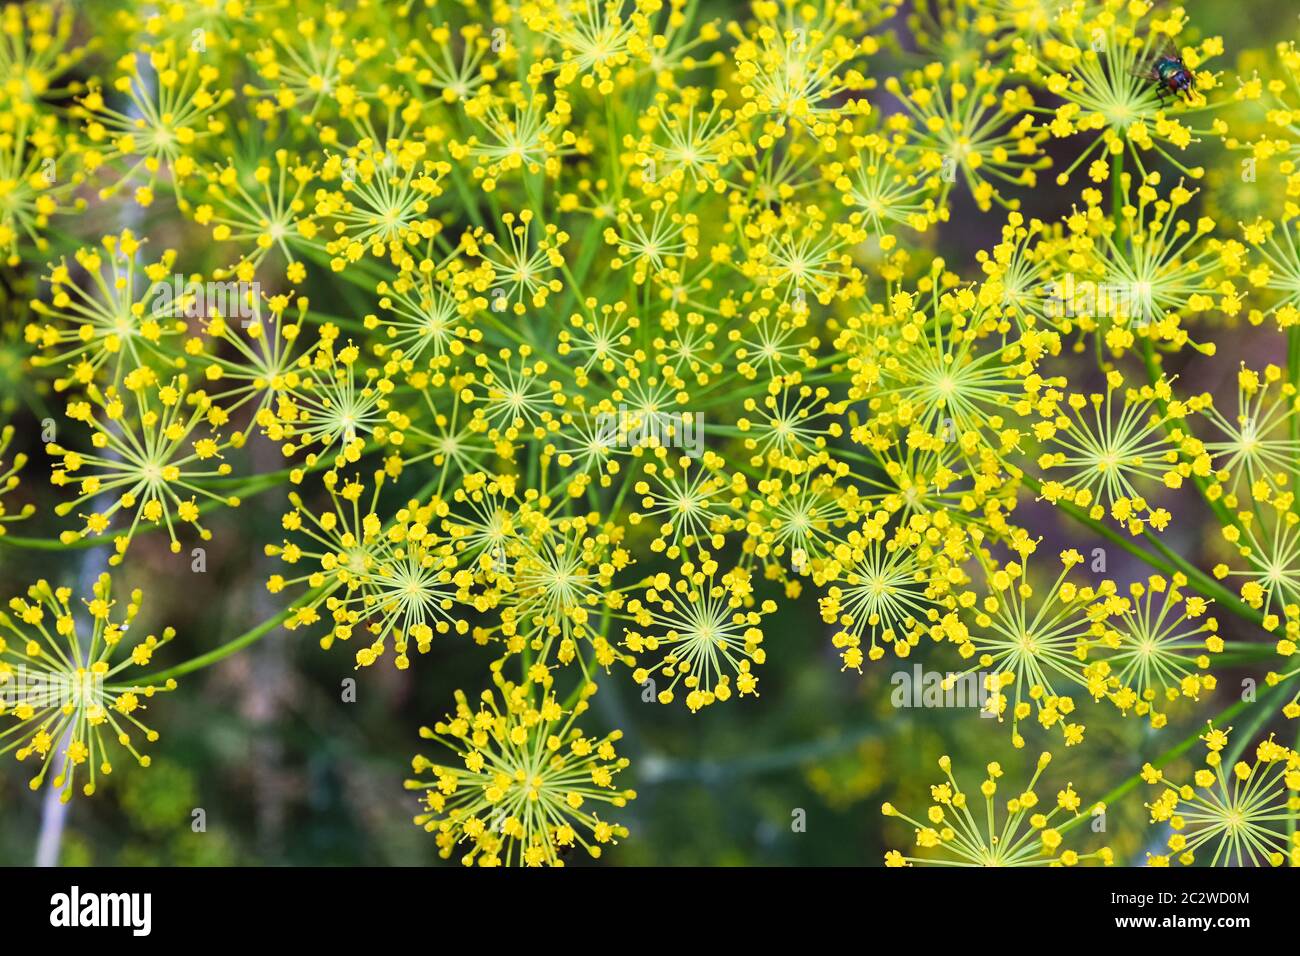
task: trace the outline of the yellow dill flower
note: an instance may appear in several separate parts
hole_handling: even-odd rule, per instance
[[[757,694],[758,678],[752,667],[766,661],[760,620],[777,609],[774,601],[755,601],[749,576],[740,568],[718,575],[718,563],[705,557],[698,566],[690,561],[682,561],[681,576],[675,581],[664,573],[654,576],[642,599],[631,599],[626,608],[635,625],[627,630],[623,643],[641,661],[647,656],[663,655],[653,664],[638,663],[632,678],[638,684],[655,686],[655,698],[662,704],[673,703],[679,683],[686,690],[685,703],[692,712],[736,695]]]
[[[982,866],[1071,866],[1091,861],[1111,866],[1114,853],[1106,847],[1086,853],[1063,848],[1066,834],[1105,808],[1100,803],[1081,814],[1082,800],[1068,783],[1049,808],[1041,804],[1035,788],[1052,755],[1044,751],[1036,762],[1035,770],[1026,787],[1003,801],[996,799],[1003,770],[996,761],[987,765],[987,776],[980,788],[985,804],[985,813],[973,806],[952,772],[950,757],[942,756],[938,762],[948,781],[930,787],[932,802],[924,822],[917,821],[886,802],[881,810],[886,817],[902,819],[914,827],[919,851],[934,851],[932,855],[906,856],[894,849],[885,856],[886,866],[932,865],[961,867]],[[1003,814],[998,813],[998,804],[1003,804]]]
[[[1063,380],[1046,378],[1037,372],[1038,360],[1056,347],[1056,341],[1030,329],[1017,338],[1009,338],[999,308],[969,287],[931,298],[931,310],[915,310],[910,295],[896,296],[892,307],[898,323],[896,338],[880,340],[861,355],[860,385],[872,388],[867,404],[873,415],[868,426],[877,431],[906,430],[908,445],[932,449],[954,442],[965,455],[976,456],[982,445],[1005,457],[1018,448],[1032,421],[1052,407],[1048,399]]]
[[[531,210],[525,210],[517,216],[508,212],[501,217],[506,230],[508,248],[490,233],[484,234],[479,242],[469,243],[467,252],[480,255],[487,267],[488,281],[493,285],[493,308],[499,310],[502,304],[510,304],[516,316],[525,314],[529,307],[537,309],[545,307],[549,294],[561,292],[564,284],[557,278],[547,277],[565,263],[559,250],[570,237],[552,224],[543,225],[541,238],[530,238],[534,217]],[[500,296],[496,290],[504,291],[505,303],[497,303]]]
[[[520,83],[511,83],[503,93],[495,93],[485,87],[465,103],[465,112],[477,131],[463,140],[453,139],[447,144],[450,155],[457,161],[473,159],[471,174],[485,192],[493,192],[501,178],[520,170],[535,174],[541,172],[553,177],[558,175],[562,158],[590,151],[590,142],[566,127],[571,120],[571,108],[566,94],[558,89],[550,99],[545,93],[526,90]]]
[[[93,41],[79,46],[73,43],[75,12],[73,8],[61,5],[23,4],[13,3],[5,6],[0,14],[0,76],[5,77],[0,87],[0,100],[16,115],[29,115],[45,101],[53,102],[81,92],[81,84],[76,81],[62,82],[66,74],[81,62],[97,44]]]
[[[1131,708],[1139,716],[1148,716],[1153,727],[1164,727],[1168,716],[1159,707],[1176,702],[1181,697],[1199,700],[1202,691],[1212,691],[1217,683],[1213,675],[1204,672],[1211,666],[1211,655],[1223,652],[1224,642],[1218,633],[1218,619],[1206,616],[1210,601],[1184,591],[1188,579],[1179,572],[1170,580],[1161,575],[1150,575],[1145,583],[1135,582],[1129,586],[1127,597],[1114,593],[1103,598],[1109,612],[1098,644],[1110,650],[1093,667],[1093,680],[1102,681],[1113,676],[1119,687],[1105,694],[1124,712]]]
[[[851,223],[832,221],[827,211],[820,206],[791,203],[782,206],[780,213],[760,207],[745,228],[740,250],[745,257],[736,265],[741,274],[758,286],[758,294],[765,298],[774,296],[781,302],[790,303],[795,314],[807,313],[812,301],[825,305],[846,294],[846,285],[860,275],[848,251],[866,238],[865,231]],[[688,234],[693,241],[699,236],[697,230]]]
[[[521,345],[516,352],[508,348],[501,349],[493,359],[487,352],[478,352],[473,363],[484,371],[465,385],[461,392],[473,403],[472,413],[478,430],[494,443],[510,443],[529,436],[540,439],[558,430],[557,410],[564,402],[563,382],[546,376],[563,372],[544,360],[534,358],[534,351],[530,345]]]
[[[801,475],[788,477],[777,474],[756,482],[749,497],[743,551],[767,562],[771,577],[774,561],[784,581],[787,570],[799,576],[810,575],[819,586],[839,571],[844,556],[837,546],[843,541],[842,530],[858,516],[856,496],[842,494],[831,472],[806,469]]]
[[[99,190],[102,199],[143,180],[134,190],[133,197],[140,206],[152,205],[159,176],[168,175],[179,204],[181,184],[198,170],[191,148],[198,142],[225,132],[225,123],[218,113],[236,95],[234,89],[217,89],[220,72],[215,65],[203,62],[203,56],[192,46],[181,50],[175,41],[163,41],[146,54],[125,53],[117,64],[121,74],[113,83],[113,91],[130,102],[125,112],[109,105],[109,97],[102,88],[91,88],[74,110],[74,115],[84,120],[88,148],[84,160],[88,172],[97,173],[102,165],[120,160],[125,168],[114,183]]]
[[[772,381],[762,399],[745,399],[742,406],[747,415],[737,420],[737,426],[744,436],[743,443],[746,450],[752,452],[750,463],[754,468],[766,464],[770,468],[801,474],[810,462],[824,456],[830,440],[841,436],[842,428],[836,419],[841,417],[848,403],[829,401],[830,389],[803,384],[800,374],[796,373],[790,377]]]
[[[1038,544],[1024,535],[1011,544],[1020,559],[999,565],[983,561],[988,593],[981,599],[973,589],[960,594],[958,606],[970,609],[975,627],[951,626],[942,635],[955,644],[962,658],[975,661],[964,673],[995,672],[997,684],[984,709],[1001,720],[1010,709],[1012,740],[1017,748],[1025,746],[1018,724],[1033,715],[1044,728],[1059,728],[1068,747],[1082,740],[1085,726],[1069,720],[1076,708],[1070,690],[1088,687],[1087,663],[1088,649],[1103,633],[1107,608],[1097,600],[1115,592],[1114,582],[1104,581],[1097,587],[1080,586],[1066,579],[1072,569],[1083,562],[1083,556],[1073,549],[1060,552],[1061,572],[1047,589],[1035,588],[1028,579],[1028,559]],[[1014,689],[1011,698],[1002,690],[1010,685]]]
[[[593,858],[628,834],[627,827],[601,817],[602,807],[622,808],[637,795],[632,790],[616,788],[617,777],[630,763],[614,751],[622,732],[615,731],[599,738],[585,735],[575,722],[588,712],[595,684],[583,684],[571,705],[561,703],[546,685],[512,684],[496,676],[497,692],[484,691],[475,709],[461,690],[456,692],[456,710],[430,728],[421,728],[421,737],[439,743],[448,753],[431,758],[418,754],[411,763],[419,778],[405,781],[407,790],[424,790],[422,811],[414,822],[435,835],[440,857],[448,858],[462,846],[464,865],[559,866],[571,850],[580,846]]]
[[[1243,501],[1234,495],[1225,497],[1225,506],[1246,506],[1220,528],[1223,538],[1233,546],[1247,565],[1245,570],[1232,569],[1225,562],[1215,566],[1213,575],[1220,579],[1237,577],[1247,579],[1240,586],[1241,599],[1252,608],[1264,610],[1266,624],[1277,624],[1277,613],[1300,599],[1300,516],[1296,513],[1294,491],[1276,489],[1269,481],[1256,481],[1242,495]]]
[[[295,112],[299,123],[310,124],[329,106],[337,106],[340,115],[349,116],[363,96],[355,81],[358,70],[379,51],[366,43],[349,43],[368,20],[364,12],[374,8],[368,0],[359,0],[350,11],[328,3],[319,15],[293,15],[292,28],[274,27],[251,55],[258,74],[268,87],[259,114],[264,120],[276,111]]]
[[[722,470],[724,461],[709,451],[700,458],[680,457],[675,460],[653,461],[642,465],[643,479],[632,484],[631,490],[641,498],[627,516],[628,523],[634,526],[649,520],[656,521],[657,534],[650,545],[652,551],[665,553],[670,559],[676,559],[696,549],[721,548],[725,542],[724,535],[730,524],[727,494],[736,492],[740,486]]]
[[[52,115],[30,115],[21,106],[0,115],[0,246],[7,254],[6,265],[19,266],[23,244],[30,243],[36,252],[45,253],[49,248],[48,232],[52,217],[79,211],[85,207],[85,199],[74,194],[85,178],[77,160],[82,147],[74,134],[60,129],[57,117]],[[18,7],[5,7],[6,12]]]
[[[1193,222],[1183,214],[1197,193],[1184,187],[1182,180],[1165,192],[1161,175],[1154,171],[1141,178],[1121,177],[1120,227],[1114,217],[1099,216],[1100,191],[1085,190],[1086,212],[1077,210],[1065,220],[1071,239],[1071,267],[1077,272],[1072,291],[1059,292],[1062,310],[1097,321],[1106,347],[1116,354],[1132,347],[1137,337],[1214,354],[1214,344],[1200,345],[1191,341],[1181,322],[1183,315],[1216,311],[1230,319],[1243,311],[1242,292],[1238,287],[1239,278],[1246,270],[1246,246],[1234,239],[1224,240],[1210,236],[1216,223],[1205,215]],[[1136,185],[1137,205],[1130,201]]]
[[[409,254],[408,247],[433,238],[441,227],[429,214],[431,202],[443,193],[443,178],[452,168],[447,163],[430,158],[427,144],[391,133],[382,139],[375,134],[366,135],[344,154],[332,154],[321,172],[326,181],[338,180],[338,189],[316,191],[314,212],[323,224],[330,221],[335,238],[325,243],[333,271],[342,272],[348,263],[360,261],[367,253],[376,258],[388,257],[396,264]],[[318,224],[312,221],[310,231],[314,234]]]
[[[921,166],[941,191],[939,205],[943,205],[959,176],[981,210],[988,211],[994,202],[1015,210],[1020,200],[1005,198],[1003,188],[1010,186],[1034,187],[1038,171],[1051,164],[1040,148],[1047,132],[1035,128],[1032,95],[1026,87],[1006,87],[1006,70],[986,64],[972,65],[957,61],[946,64],[936,62],[906,75],[903,81],[891,76],[883,85],[905,107],[905,122],[900,124],[909,140],[921,151]]]
[[[242,281],[251,282],[257,269],[273,248],[282,254],[289,282],[301,282],[305,277],[305,268],[296,256],[294,249],[314,245],[319,227],[302,194],[316,173],[310,165],[290,164],[288,150],[275,151],[274,162],[262,162],[250,171],[237,169],[233,161],[207,174],[208,184],[203,201],[192,212],[196,224],[211,227],[213,241],[230,242],[242,247],[240,257],[229,270]],[[226,270],[216,276],[222,278]]]
[[[841,568],[819,603],[823,621],[840,626],[831,639],[840,654],[844,669],[853,668],[860,671],[864,656],[861,646],[864,634],[871,639],[865,656],[878,661],[885,653],[881,644],[890,645],[898,657],[908,657],[940,606],[929,579],[937,568],[922,556],[917,533],[902,523],[889,534],[883,529],[885,514],[880,512],[864,525],[864,532],[850,532],[845,543],[833,549]]]
[[[368,504],[365,500],[365,484],[359,479],[343,480],[332,470],[322,477],[332,507],[313,512],[296,492],[289,495],[293,508],[282,517],[282,527],[295,537],[265,548],[268,556],[278,557],[297,574],[273,574],[266,585],[273,595],[303,583],[313,590],[284,625],[290,629],[317,624],[322,607],[329,614],[330,628],[319,642],[324,649],[360,633],[369,643],[355,651],[357,667],[369,666],[386,655],[391,638],[394,667],[407,669],[411,643],[421,655],[429,652],[435,635],[466,634],[472,572],[460,567],[453,537],[443,530],[442,523],[448,506],[437,497],[424,502],[410,501],[387,521],[376,512],[387,475],[376,471]]]
[[[938,204],[938,183],[931,177],[923,176],[908,151],[906,137],[900,133],[887,134],[873,132],[852,138],[850,144],[855,151],[846,162],[832,162],[825,167],[824,174],[842,194],[844,202],[852,209],[851,222],[861,221],[867,225],[870,233],[879,237],[882,250],[892,249],[898,240],[895,227],[901,225],[921,233],[935,223],[948,220],[949,208]]]
[[[498,68],[493,53],[493,39],[480,23],[467,23],[454,30],[445,23],[428,26],[429,43],[418,37],[409,40],[407,51],[409,65],[417,68],[415,74],[416,82],[439,95],[448,104],[469,99],[482,85],[498,79]],[[499,45],[504,47],[504,39]]]
[[[1044,117],[1042,130],[1060,139],[1080,133],[1100,132],[1056,179],[1063,186],[1086,159],[1091,181],[1103,182],[1111,175],[1110,161],[1127,151],[1142,172],[1156,156],[1193,178],[1201,178],[1203,167],[1187,167],[1178,155],[1207,134],[1219,136],[1227,132],[1227,123],[1211,114],[1230,100],[1209,104],[1206,94],[1219,87],[1217,74],[1201,67],[1223,51],[1223,39],[1211,36],[1196,46],[1176,48],[1173,41],[1186,23],[1182,8],[1173,8],[1165,19],[1152,15],[1154,4],[1141,0],[1074,1],[1061,6],[1048,37],[1036,48],[1020,37],[1013,42],[1016,71],[1031,75],[1064,104],[1053,108],[1029,106]],[[1160,56],[1179,56],[1192,78],[1192,88],[1181,92],[1167,88],[1152,66]]]
[[[1287,329],[1300,322],[1300,253],[1297,249],[1297,240],[1294,219],[1287,219],[1277,223],[1261,218],[1243,228],[1244,237],[1256,256],[1246,276],[1252,287],[1263,290],[1267,300],[1261,304],[1262,308],[1251,310],[1250,319],[1256,324],[1267,316],[1273,318],[1281,329]]]
[[[1295,162],[1300,152],[1300,123],[1296,122],[1295,93],[1297,80],[1300,76],[1300,53],[1293,40],[1281,40],[1273,46],[1274,55],[1264,77],[1256,71],[1239,76],[1234,98],[1235,102],[1253,105],[1254,110],[1244,116],[1253,122],[1243,131],[1234,123],[1232,135],[1224,136],[1225,145],[1232,150],[1249,152],[1248,162],[1252,171],[1269,171],[1281,177],[1286,198],[1281,205],[1284,216],[1289,220],[1297,212],[1294,197],[1300,185],[1300,173]],[[1239,197],[1248,201],[1265,197],[1272,201],[1278,194],[1252,183],[1239,190]],[[1278,204],[1268,201],[1263,215],[1271,215]],[[1233,175],[1243,181],[1240,165]]]
[[[138,751],[133,739],[137,731],[150,743],[160,735],[140,721],[140,715],[156,692],[174,690],[176,682],[133,684],[127,671],[149,665],[156,650],[175,636],[172,627],[164,629],[161,639],[152,635],[142,638],[127,634],[140,608],[142,591],[133,591],[124,612],[116,609],[119,602],[112,598],[110,575],[99,576],[82,611],[71,606],[71,588],[53,588],[43,579],[27,589],[27,598],[14,597],[8,602],[9,614],[0,610],[0,626],[13,637],[0,636],[0,716],[14,720],[0,738],[0,755],[12,751],[21,762],[35,756],[41,767],[29,783],[34,791],[48,780],[65,803],[72,797],[78,776],[89,776],[80,789],[87,797],[95,792],[98,778],[113,772],[110,756],[115,745],[127,750],[142,766],[148,767],[151,759]],[[91,633],[85,634],[84,621],[78,621],[88,613]]]
[[[384,340],[373,344],[377,357],[416,362],[424,357],[436,373],[446,366],[437,363],[450,353],[459,356],[467,345],[481,341],[482,332],[471,328],[466,316],[474,307],[468,287],[472,281],[486,281],[482,275],[476,278],[463,262],[454,256],[439,264],[428,258],[422,261],[416,275],[401,275],[392,282],[382,281],[376,287],[381,312],[367,315],[364,320],[367,329],[383,333]]]
[[[268,437],[281,443],[281,451],[287,457],[306,450],[305,465],[310,468],[323,455],[335,450],[334,468],[357,462],[375,430],[384,420],[393,386],[382,370],[361,362],[360,348],[350,340],[340,349],[337,342],[338,328],[325,324],[319,330],[319,339],[310,352],[299,357],[296,363],[296,376],[286,380],[286,390],[278,399],[274,410],[266,409],[262,415]],[[297,471],[294,478],[300,480],[302,472]]]
[[[1208,745],[1204,768],[1196,771],[1191,784],[1177,784],[1148,763],[1143,769],[1143,780],[1164,789],[1147,805],[1152,823],[1166,824],[1172,832],[1167,841],[1170,854],[1185,866],[1200,860],[1214,866],[1300,865],[1300,839],[1285,826],[1300,807],[1300,755],[1270,739],[1258,744],[1253,761],[1240,760],[1227,769],[1224,758],[1231,730],[1219,731],[1212,729],[1200,738]],[[1168,864],[1168,858],[1149,854],[1148,864]]]
[[[673,211],[666,200],[655,199],[649,202],[645,212],[635,209],[630,200],[625,200],[615,215],[615,225],[604,228],[604,238],[618,253],[609,263],[614,270],[631,266],[633,283],[640,285],[649,278],[671,278],[672,271],[685,259],[693,259],[698,253],[699,232],[697,215]]]
[[[615,586],[614,577],[631,563],[631,555],[617,543],[622,529],[600,523],[598,514],[554,518],[534,509],[520,509],[510,533],[502,535],[479,560],[492,574],[492,586],[483,599],[487,606],[500,608],[500,624],[493,628],[477,628],[474,638],[481,644],[498,635],[508,655],[521,655],[530,677],[534,668],[576,664],[588,678],[594,665],[607,670],[617,662],[632,664],[632,658],[612,645],[601,622],[605,614],[619,612],[632,585]]]
[[[86,387],[86,398],[69,402],[66,416],[91,428],[91,451],[80,451],[53,443],[46,444],[47,453],[60,458],[50,479],[57,488],[76,484],[77,498],[59,503],[54,512],[62,517],[86,505],[92,510],[77,514],[85,520],[81,531],[64,531],[60,537],[65,543],[113,530],[117,515],[131,515],[130,525],[116,528],[111,565],[120,563],[141,522],[166,527],[174,554],[182,549],[176,534],[176,522],[192,525],[206,542],[212,533],[200,523],[199,498],[236,508],[241,500],[236,496],[219,494],[212,481],[229,475],[232,467],[221,458],[230,443],[217,429],[225,424],[226,415],[202,390],[190,391],[185,374],[164,382],[144,367],[125,375],[123,387]]]
[[[430,414],[425,416],[417,404],[412,410],[413,416],[393,411],[387,417],[401,429],[404,439],[401,462],[403,468],[428,461],[438,468],[437,490],[440,494],[481,469],[488,458],[504,449],[484,435],[479,420],[472,413],[473,394],[468,388],[469,378],[458,375],[450,377],[441,372],[419,372],[411,376],[409,382]],[[387,440],[386,425],[376,429],[376,440]]]
[[[1042,328],[1069,333],[1075,326],[1075,311],[1061,288],[1062,256],[1066,245],[1061,225],[1049,225],[1038,219],[1026,220],[1020,212],[1011,211],[1002,229],[1001,241],[990,250],[977,250],[976,257],[986,276],[980,296],[1000,305],[1004,315],[1013,319],[1022,330]]]
[[[646,50],[652,33],[648,17],[638,8],[633,8],[624,16],[622,4],[606,0],[541,0],[520,11],[528,29],[549,39],[559,47],[559,60],[553,64],[556,85],[563,88],[577,81],[585,89],[595,88],[602,96],[614,92],[616,78],[626,78],[626,65]]]
[[[185,341],[185,351],[201,368],[212,401],[230,419],[247,404],[249,409],[245,426],[232,437],[232,446],[241,447],[254,427],[273,428],[275,410],[301,382],[295,350],[308,304],[307,298],[298,297],[299,320],[293,323],[284,316],[289,304],[287,296],[276,296],[264,302],[254,299],[243,304],[248,306],[249,317],[240,320],[212,314],[203,320],[203,336],[193,336]]]
[[[1279,490],[1285,489],[1300,453],[1300,441],[1295,438],[1291,427],[1298,405],[1296,384],[1283,379],[1283,369],[1269,363],[1261,372],[1248,368],[1243,361],[1237,376],[1237,414],[1230,419],[1211,404],[1203,411],[1219,438],[1205,443],[1206,450],[1214,462],[1214,493],[1237,498],[1260,482],[1271,483]]]
[[[1049,477],[1042,484],[1042,497],[1051,502],[1065,501],[1087,510],[1094,521],[1109,516],[1136,535],[1148,527],[1163,531],[1171,517],[1166,508],[1148,502],[1135,483],[1140,481],[1175,489],[1193,475],[1208,476],[1211,469],[1210,457],[1200,442],[1171,423],[1181,421],[1186,414],[1200,411],[1209,404],[1209,394],[1175,400],[1169,381],[1161,379],[1155,385],[1126,390],[1122,402],[1114,397],[1123,385],[1123,375],[1113,370],[1108,376],[1106,394],[1070,394],[1067,403],[1071,412],[1041,426],[1039,435],[1061,451],[1043,451],[1036,462]],[[1050,477],[1057,469],[1068,471],[1062,478]]]
[[[641,187],[658,195],[663,190],[679,192],[688,188],[700,193],[724,191],[726,185],[720,174],[733,158],[746,152],[746,146],[740,137],[733,111],[720,105],[727,99],[723,90],[712,91],[707,112],[699,108],[706,91],[696,87],[687,87],[670,95],[664,92],[656,93],[655,102],[646,113],[646,121],[655,120],[654,132],[642,135],[633,158]]]
[[[832,133],[841,118],[871,109],[865,97],[849,96],[873,88],[874,82],[856,65],[880,50],[879,40],[869,27],[892,16],[896,5],[889,3],[857,7],[824,8],[785,0],[767,0],[751,5],[754,22],[744,25],[729,23],[727,29],[736,42],[732,51],[737,67],[743,117],[765,120],[758,145],[765,150],[790,129],[806,128],[816,136]]]
[[[175,250],[165,250],[156,262],[141,263],[139,254],[143,242],[129,229],[101,239],[102,251],[93,247],[80,248],[73,256],[76,266],[89,275],[89,283],[80,281],[67,261],[61,258],[48,274],[49,301],[32,300],[32,311],[47,321],[29,323],[24,332],[26,340],[49,353],[32,358],[37,367],[54,364],[68,366],[68,376],[54,380],[56,389],[93,383],[103,367],[111,363],[113,385],[120,385],[124,375],[162,353],[165,340],[185,332],[184,306],[168,293],[174,281]]]
[[[332,611],[333,627],[320,641],[322,647],[329,650],[335,639],[348,639],[362,612],[351,606],[351,593],[364,587],[365,576],[381,556],[384,549],[383,522],[375,510],[386,477],[383,472],[376,473],[369,503],[362,502],[366,486],[358,479],[341,482],[336,471],[328,471],[321,481],[331,500],[331,510],[310,510],[295,491],[288,496],[293,508],[281,517],[281,527],[302,540],[286,540],[280,545],[267,544],[265,555],[278,558],[287,565],[286,574],[275,573],[267,581],[267,590],[273,594],[304,584],[320,592],[300,604],[284,626],[290,630],[319,622],[321,605]],[[343,597],[334,596],[341,588],[345,592]],[[305,569],[297,574],[300,563]]]

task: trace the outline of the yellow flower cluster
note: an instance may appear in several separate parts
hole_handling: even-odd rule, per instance
[[[1300,263],[1294,190],[1237,227],[1203,213],[1205,152],[1236,148],[1293,176],[1300,131],[1289,107],[1300,55],[1282,46],[1278,79],[1222,77],[1223,39],[1198,35],[1186,12],[1137,0],[941,3],[902,20],[894,0],[759,0],[724,22],[697,0],[362,0],[344,5],[266,2],[129,4],[80,49],[70,4],[9,5],[0,21],[0,249],[41,280],[17,339],[63,403],[57,438],[45,436],[63,545],[109,534],[116,565],[136,538],[165,528],[172,551],[222,533],[224,510],[257,493],[285,496],[269,582],[290,630],[352,647],[356,666],[407,666],[437,646],[481,658],[487,690],[423,733],[444,751],[415,761],[423,827],[467,862],[554,864],[579,843],[593,855],[627,833],[591,807],[626,803],[614,731],[589,737],[575,725],[602,680],[705,718],[714,705],[751,706],[768,661],[788,652],[777,616],[816,607],[846,672],[916,653],[978,683],[1016,751],[1037,733],[1080,744],[1088,708],[1111,707],[1160,727],[1215,693],[1221,612],[1241,617],[1264,652],[1294,656],[1300,631],[1300,417]],[[917,833],[917,845],[975,864],[1111,862],[1111,852],[1064,849],[1083,804],[1068,784],[1044,813],[1033,790],[1048,757],[988,833],[950,773]],[[123,628],[108,622],[107,584],[97,585],[90,652],[76,641],[66,592],[41,583],[5,626],[39,633],[5,654],[110,677]],[[151,689],[115,684],[61,712],[23,711],[22,757],[63,749],[62,785],[103,753],[95,727],[121,728]],[[1238,408],[1183,363],[1219,357],[1243,321],[1282,338],[1287,361],[1254,371],[1234,354]],[[1048,513],[1147,562],[1137,575],[1067,544],[1057,566],[1036,557]],[[1210,570],[1166,539],[1202,511],[1223,530],[1225,560]],[[1187,858],[1199,847],[1192,791],[1171,786],[1152,817],[1182,823],[1171,849]],[[1293,785],[1295,754],[1270,742],[1233,786]],[[958,262],[939,254],[958,224],[980,247]],[[144,239],[143,218],[171,217],[166,249]],[[914,41],[906,58],[885,39],[905,21]],[[64,649],[35,649],[44,640],[43,601]],[[117,226],[87,235],[86,202]],[[1000,764],[981,786],[992,825]],[[1295,688],[1299,668],[1267,680]],[[20,455],[0,481],[12,491]]]

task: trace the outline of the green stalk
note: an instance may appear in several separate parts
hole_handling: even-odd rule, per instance
[[[197,671],[218,662],[240,650],[255,643],[282,623],[300,607],[310,603],[325,592],[328,586],[323,586],[312,591],[273,616],[219,647],[166,670],[147,675],[138,680],[141,685],[156,684]]]
[[[1160,553],[1154,553],[1110,527],[1091,518],[1078,507],[1067,502],[1057,502],[1054,506],[1073,519],[1153,567],[1170,575],[1181,571],[1195,587],[1236,615],[1258,626],[1262,626],[1263,615],[1248,605],[1217,581],[1160,542],[1152,535],[1144,531],[1143,537],[1154,545]],[[1031,475],[1022,474],[1022,480],[1034,491],[1041,493],[1042,484]]]

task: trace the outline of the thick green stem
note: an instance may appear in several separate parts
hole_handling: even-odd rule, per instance
[[[1149,762],[1155,769],[1161,769],[1190,749],[1203,735],[1206,731],[1198,729],[1190,735]],[[1099,802],[1109,806],[1135,788],[1141,780],[1141,771],[1139,771],[1104,795]],[[1212,719],[1211,723],[1229,720],[1247,707],[1250,702],[1242,700],[1221,712]]]
[[[1160,542],[1151,534],[1144,532],[1143,537],[1152,543],[1159,553],[1154,553],[1112,528],[1091,518],[1078,507],[1067,502],[1057,502],[1054,506],[1073,519],[1156,569],[1171,575],[1177,572],[1183,573],[1194,586],[1206,596],[1213,598],[1231,612],[1256,625],[1262,625],[1263,615],[1248,605],[1217,581]],[[1042,484],[1031,475],[1024,474],[1021,479],[1032,489],[1041,494]]]
[[[282,610],[275,615],[235,638],[211,651],[193,658],[166,670],[147,675],[139,680],[140,685],[158,684],[199,670],[218,662],[240,650],[257,642],[285,621],[300,607],[310,603],[326,591],[327,587],[321,587],[310,592],[302,598]]]

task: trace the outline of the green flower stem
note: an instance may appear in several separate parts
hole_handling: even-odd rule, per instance
[[[73,548],[83,548],[110,543],[110,541],[100,538],[82,538],[70,545],[66,545],[57,539],[35,538],[7,534],[0,534],[0,545],[9,545],[13,547],[33,550],[56,551],[64,551]]]
[[[755,776],[783,770],[842,753],[866,741],[888,737],[912,729],[911,719],[902,718],[889,721],[883,726],[877,723],[846,730],[832,737],[798,743],[730,760],[681,761],[647,756],[642,762],[655,769],[643,774],[645,784],[651,786],[674,782],[721,783],[737,778]]]
[[[1205,732],[1199,729],[1149,762],[1155,769],[1161,769],[1193,747]],[[1141,771],[1130,776],[1103,796],[1097,803],[1109,807],[1136,787],[1141,780]],[[1211,722],[1230,719],[1246,707],[1249,702],[1242,700],[1221,712]],[[1062,832],[1066,832],[1088,819],[1088,815],[1084,814],[1074,818],[1059,828]]]
[[[218,662],[240,650],[257,642],[285,621],[300,607],[310,603],[327,591],[328,584],[312,591],[273,616],[221,646],[166,670],[147,675],[139,679],[140,685],[156,684],[197,671]]]
[[[1215,594],[1218,601],[1223,603],[1240,616],[1262,627],[1263,621],[1262,613],[1248,605],[1225,587],[1170,548],[1148,531],[1144,531],[1144,535],[1160,553],[1180,567],[1196,585],[1200,590]]]
[[[1230,667],[1246,664],[1254,664],[1274,658],[1276,654],[1275,649],[1265,644],[1258,644],[1250,646],[1248,650],[1234,649],[1238,642],[1233,642],[1224,653],[1214,655],[1212,661],[1215,669]]]
[[[1205,732],[1198,729],[1182,741],[1165,751],[1149,762],[1156,769],[1163,768],[1193,747]],[[1141,780],[1140,769],[1102,797],[1098,802],[1109,806],[1135,788]],[[1209,720],[1210,725],[1219,726],[1241,713],[1249,706],[1257,702],[1242,699],[1238,701]],[[1285,679],[1265,693],[1264,698],[1269,699],[1295,677]],[[1063,831],[1073,828],[1088,818],[1086,814],[1075,818],[1059,828]]]
[[[1220,499],[1214,499],[1209,496],[1205,479],[1192,474],[1192,480],[1206,504],[1215,515],[1222,527],[1236,527],[1241,530],[1237,518],[1225,507]],[[1150,338],[1144,338],[1143,343],[1143,358],[1149,381],[1154,385],[1161,377],[1161,370],[1155,358],[1154,348]],[[1194,434],[1183,417],[1166,421],[1164,427],[1167,434],[1174,428],[1179,428],[1186,436]],[[1157,398],[1157,404],[1163,414],[1167,414],[1168,405],[1165,400]]]
[[[1106,525],[1091,518],[1078,507],[1066,502],[1057,502],[1054,506],[1073,519],[1157,569],[1171,575],[1179,571],[1185,574],[1198,590],[1213,598],[1231,612],[1256,625],[1262,625],[1263,615],[1248,605],[1221,584],[1160,542],[1152,535],[1144,532],[1143,537],[1152,543],[1159,553],[1154,553]],[[1041,494],[1041,483],[1031,475],[1023,474],[1021,479],[1032,489]]]

